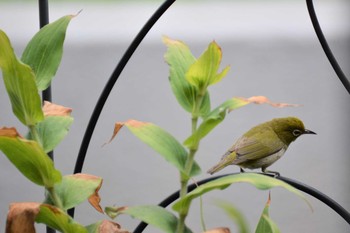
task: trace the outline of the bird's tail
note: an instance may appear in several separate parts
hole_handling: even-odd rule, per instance
[[[225,167],[232,164],[232,160],[231,160],[226,157],[224,157],[219,163],[208,170],[207,173],[211,174],[211,175],[219,171]]]

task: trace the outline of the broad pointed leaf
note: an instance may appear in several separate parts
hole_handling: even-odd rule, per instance
[[[249,98],[235,97],[230,99],[226,101],[213,110],[204,117],[202,122],[196,131],[189,137],[185,140],[184,145],[191,149],[196,148],[199,140],[203,138],[220,123],[225,119],[226,113],[234,110],[244,106],[251,103],[258,104],[267,104],[271,106],[280,108],[285,107],[295,107],[300,105],[295,104],[281,103],[277,103],[270,101],[267,97],[263,96],[253,96]]]
[[[35,73],[36,77],[36,83],[39,90],[44,90],[49,86],[52,79],[55,75],[61,61],[62,56],[63,52],[63,45],[65,38],[67,27],[70,21],[74,16],[72,15],[67,15],[43,27],[31,40],[28,44],[23,53],[21,60],[25,63],[31,66]]]
[[[157,152],[165,159],[170,163],[175,166],[178,170],[186,175],[192,176],[196,175],[200,173],[200,169],[198,164],[194,162],[193,168],[190,174],[185,174],[185,166],[188,154],[184,147],[170,134],[161,128],[151,123],[137,121],[135,120],[129,120],[125,122],[117,122],[115,128],[114,133],[111,139],[112,140],[116,135],[119,131],[121,127],[125,125],[132,133],[142,141],[148,145]]]
[[[248,104],[249,102],[239,98],[233,98],[226,101],[222,104],[213,110],[206,116],[204,117],[203,121],[198,128],[190,137],[185,140],[184,145],[189,148],[191,149],[196,148],[199,141],[203,138],[213,129],[221,122],[223,121],[226,115],[226,112],[243,106]]]
[[[46,204],[42,204],[40,207],[40,211],[35,220],[37,223],[41,223],[45,224],[51,228],[52,228],[64,233],[86,233],[88,232],[86,228],[73,220],[69,215],[58,208],[57,207]]]
[[[55,185],[54,189],[62,205],[62,208],[65,210],[75,207],[81,203],[89,199],[94,208],[103,213],[103,211],[99,205],[99,200],[98,191],[102,184],[102,178],[96,176],[85,174],[75,174],[71,175],[63,176],[62,182]],[[52,202],[49,197],[45,202],[51,204]]]
[[[234,221],[236,226],[237,226],[238,230],[239,233],[249,233],[249,226],[247,222],[247,221],[243,215],[235,206],[230,203],[226,201],[216,201],[215,204],[224,210],[227,215]]]
[[[186,73],[186,80],[199,90],[205,89],[210,85],[214,84],[220,81],[226,75],[229,70],[229,67],[226,67],[222,72],[218,73],[218,70],[220,66],[222,55],[221,49],[216,42],[211,42],[205,52],[199,57],[197,61],[190,66]]]
[[[47,116],[49,117],[45,117],[44,121],[40,122],[35,126],[37,130],[39,136],[40,142],[43,147],[44,151],[47,153],[53,150],[64,138],[67,134],[69,130],[69,128],[73,121],[73,117],[51,116]],[[32,138],[31,134],[28,135],[29,139],[33,139]]]
[[[257,188],[263,190],[270,189],[274,187],[281,187],[295,194],[303,199],[308,203],[305,196],[299,191],[295,188],[284,182],[280,180],[269,177],[264,175],[253,173],[241,173],[243,174],[230,175],[214,180],[199,186],[194,190],[189,193],[183,198],[177,201],[173,206],[174,210],[180,213],[187,213],[190,205],[193,199],[202,195],[212,190],[217,189],[224,189],[235,183],[241,183],[239,182],[249,183],[253,185]]]
[[[60,172],[56,170],[52,161],[38,144],[37,142],[33,141],[27,140],[21,137],[14,128],[8,129],[3,127],[0,131],[0,149],[7,157],[17,168],[23,175],[36,184],[50,188],[54,186],[54,184],[60,182],[62,178]]]
[[[168,49],[165,55],[165,59],[169,66],[170,72],[169,80],[171,85],[172,90],[176,98],[179,103],[187,112],[192,113],[196,99],[198,95],[198,91],[196,87],[190,84],[186,79],[185,75],[191,65],[196,62],[196,58],[192,54],[190,50],[187,45],[182,42],[177,40],[173,40],[167,37],[163,37],[163,42],[168,48]],[[202,116],[207,114],[210,110],[210,103],[209,94],[210,93],[206,92],[203,99],[200,110],[200,115]]]
[[[117,213],[115,214],[127,214],[131,216],[147,223],[155,227],[160,229],[164,232],[168,233],[172,233],[176,231],[177,226],[178,222],[178,218],[173,214],[167,210],[161,207],[157,206],[154,206],[149,205],[145,206],[136,206],[132,207],[118,208],[116,209]],[[185,233],[191,233],[192,231],[188,228],[186,226]]]
[[[44,117],[41,107],[41,101],[35,81],[35,76],[31,68],[27,65],[18,60],[14,52],[10,42],[8,38],[4,32],[0,30],[0,67],[2,71],[5,86],[11,102],[13,112],[16,116],[24,125],[29,126],[34,126],[38,122],[42,121]]]
[[[269,195],[268,201],[267,202],[265,206],[263,211],[256,229],[255,233],[280,233],[280,231],[278,227],[272,220],[269,215],[269,208],[271,200]]]

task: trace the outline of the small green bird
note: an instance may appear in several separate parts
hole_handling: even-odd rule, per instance
[[[285,118],[277,118],[267,122],[258,125],[249,130],[240,138],[237,141],[223,156],[220,162],[209,170],[208,173],[212,174],[224,168],[229,165],[238,165],[243,173],[244,172],[243,168],[254,169],[261,168],[262,172],[275,174],[275,176],[279,176],[278,172],[265,170],[272,164],[283,156],[291,142],[297,139],[300,135],[307,134],[316,134],[315,132],[305,129],[303,122],[299,119],[295,117],[287,117]]]

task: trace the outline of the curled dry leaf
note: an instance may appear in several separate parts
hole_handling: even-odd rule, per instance
[[[218,228],[212,229],[208,231],[204,232],[205,233],[230,233],[230,229],[225,227],[220,227]]]
[[[123,122],[119,122],[115,123],[115,125],[112,137],[111,138],[107,143],[104,144],[106,144],[110,143],[116,136],[120,130],[124,125],[129,125],[134,127],[138,127],[143,126],[147,124],[146,122],[137,121],[137,120],[130,119],[130,120]]]
[[[22,137],[18,132],[16,129],[17,128],[11,127],[12,128],[2,127],[4,128],[0,128],[0,136],[10,137],[13,138],[19,137],[23,138]]]
[[[100,190],[103,181],[101,180],[98,187],[95,190],[94,194],[91,195],[88,199],[89,202],[98,212],[103,213],[105,213],[100,205],[100,203],[101,199],[98,192]],[[88,180],[100,180],[100,177],[98,177],[93,175],[78,173],[80,174],[76,174],[72,175],[74,176],[81,179]]]
[[[45,117],[48,116],[70,116],[70,114],[72,111],[72,109],[70,108],[65,107],[60,105],[54,104],[50,102],[46,101],[44,101],[43,112]]]
[[[39,212],[40,203],[35,203],[27,202],[25,203],[12,203],[9,208],[9,211],[7,216],[6,229],[6,233],[17,233],[19,232],[34,233],[36,232],[34,226],[35,219],[37,215]]]
[[[269,100],[267,97],[263,96],[253,96],[249,98],[246,98],[240,97],[241,99],[250,103],[261,104],[268,104],[274,107],[282,108],[283,107],[296,107],[301,106],[297,104],[279,103],[275,103]]]
[[[122,227],[117,223],[107,220],[103,220],[99,227],[98,232],[101,233],[131,233],[128,231],[120,228]]]

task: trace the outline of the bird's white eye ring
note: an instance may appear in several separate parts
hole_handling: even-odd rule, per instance
[[[292,132],[294,136],[298,137],[299,136],[303,133],[299,130],[298,129],[294,129],[296,130],[292,130],[294,131]]]

